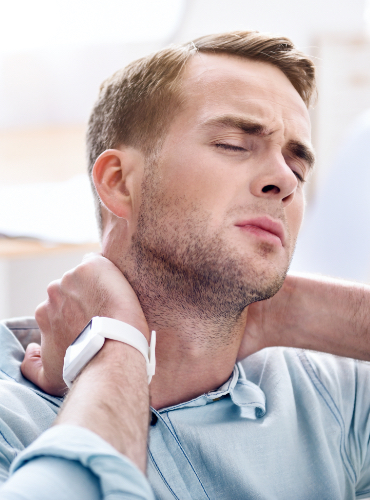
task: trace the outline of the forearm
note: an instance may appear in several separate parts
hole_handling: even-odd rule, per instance
[[[36,499],[40,500],[61,499],[79,500],[83,498],[98,498],[102,500],[117,498],[127,498],[141,500],[153,500],[153,494],[149,484],[144,475],[129,459],[119,453],[109,444],[98,435],[83,427],[64,425],[56,425],[45,432],[29,446],[17,455],[11,466],[11,476],[0,489],[0,499],[5,500],[31,500]]]
[[[142,500],[153,500],[153,493],[145,477],[147,437],[149,417],[149,393],[145,359],[141,353],[129,345],[107,339],[103,347],[77,377],[54,425],[38,437],[33,443],[18,454],[11,464],[10,477],[1,491],[0,498],[48,499],[55,483],[55,498],[89,498],[98,486],[98,498],[135,498]],[[64,353],[93,316],[105,316],[127,322],[142,332],[148,340],[149,336],[147,324],[136,295],[120,271],[110,262],[102,257],[95,257],[85,262],[48,287],[48,300],[39,306],[36,315],[42,334],[42,351],[26,353],[22,366],[23,374],[46,390],[58,395],[65,390],[62,374]],[[77,486],[83,493],[76,497],[74,492]],[[57,486],[59,479],[65,487],[65,492]],[[71,468],[76,477],[71,482]]]
[[[281,319],[284,326],[275,340],[276,345],[280,345],[310,349],[363,360],[370,360],[370,286],[323,277],[305,275],[289,276],[284,285],[286,294],[285,305]]]
[[[16,499],[49,498],[52,491],[54,498],[110,498],[112,491],[124,498],[153,499],[152,491],[144,476],[146,469],[146,455],[149,403],[149,395],[145,361],[140,352],[128,345],[107,339],[102,349],[85,368],[74,384],[53,427],[40,436],[33,444],[20,453],[12,465],[12,474],[1,490],[0,496],[10,500]]]
[[[15,472],[0,489],[0,498],[3,500],[51,500],[65,499],[72,500],[80,500],[85,498],[91,500],[102,500],[101,490],[98,477],[91,470],[75,460],[68,460],[53,456],[41,456],[32,460]]]
[[[140,352],[128,345],[107,339],[102,349],[94,359],[89,363],[75,382],[56,421],[56,425],[60,424],[75,425],[87,428],[97,434],[110,444],[118,451],[128,457],[144,474],[146,469],[146,450],[149,415],[149,393],[145,361]]]

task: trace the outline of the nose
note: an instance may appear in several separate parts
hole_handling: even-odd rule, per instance
[[[281,153],[275,153],[274,156],[270,155],[262,160],[260,166],[257,170],[250,184],[251,193],[255,196],[260,198],[281,200],[284,206],[289,205],[293,200],[298,184],[298,180],[296,176],[289,166],[287,165],[283,156]]]

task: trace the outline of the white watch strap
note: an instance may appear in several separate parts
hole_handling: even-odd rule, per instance
[[[122,342],[132,346],[142,354],[146,362],[148,379],[148,384],[150,384],[152,378],[155,373],[155,367],[156,361],[155,356],[156,332],[152,330],[150,344],[150,348],[144,335],[134,327],[126,323],[112,318],[102,317],[93,317],[93,323],[95,332],[106,338]]]

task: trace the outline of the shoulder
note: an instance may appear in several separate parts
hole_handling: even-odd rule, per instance
[[[370,376],[370,363],[319,352],[292,348],[278,347],[264,349],[250,356],[242,361],[246,374],[253,378],[260,376],[260,372],[271,375],[277,372],[290,378],[300,374],[307,377],[311,380],[318,378],[324,383],[329,386],[336,385],[344,385],[348,383],[351,378],[357,376],[360,371],[360,376],[365,378]]]
[[[52,424],[62,403],[62,399],[51,396],[38,389],[35,385],[23,377],[20,368],[24,355],[24,349],[12,332],[4,323],[0,323],[0,447],[1,453],[11,455],[27,446]]]
[[[335,356],[328,354],[298,349],[274,347],[263,350],[248,357],[242,362],[247,378],[261,387],[270,403],[282,407],[289,407],[304,414],[308,411],[312,415],[321,420],[330,421],[344,429],[352,425],[354,416],[363,420],[367,419],[370,409],[370,394],[368,388],[370,384],[370,364],[366,362]]]
[[[62,398],[51,396],[45,393],[22,375],[21,368],[21,364],[23,360],[25,351],[19,340],[10,329],[6,326],[6,322],[0,322],[0,391],[7,391],[9,387],[14,397],[18,397],[23,400],[32,399],[43,403],[46,402],[48,406],[53,408],[56,412],[63,402]],[[36,338],[32,330],[35,330],[35,325],[27,329],[24,324],[20,329],[22,332],[23,339],[29,338],[30,334],[33,336],[32,341]],[[16,329],[16,325],[21,323],[12,320],[12,326]],[[0,403],[6,401],[2,397]]]
[[[276,347],[265,349],[250,356],[242,362],[247,378],[261,387],[265,392],[275,394],[278,388],[281,394],[293,394],[296,402],[302,397],[306,398],[310,395],[317,403],[326,406],[335,404],[344,414],[348,412],[349,405],[353,407],[359,394],[365,396],[356,404],[370,405],[370,395],[365,394],[370,382],[370,364],[352,359],[334,356],[329,354],[297,349]]]

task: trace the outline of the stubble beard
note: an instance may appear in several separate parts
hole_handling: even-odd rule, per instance
[[[126,262],[127,276],[137,295],[147,318],[152,318],[157,327],[169,327],[181,321],[191,322],[200,336],[200,330],[207,330],[207,340],[225,345],[232,339],[235,326],[246,307],[253,302],[264,300],[273,296],[281,287],[285,278],[289,262],[282,271],[261,270],[257,271],[252,258],[248,258],[226,243],[227,240],[222,230],[210,234],[209,223],[211,215],[181,199],[174,199],[163,193],[149,175],[143,184],[143,200],[138,220],[137,231],[133,238],[131,249]],[[267,245],[259,247],[260,257],[267,258],[272,249]]]

